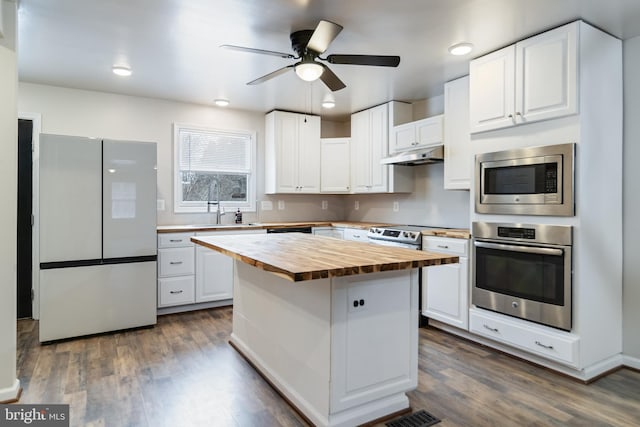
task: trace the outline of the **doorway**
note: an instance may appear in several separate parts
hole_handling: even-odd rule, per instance
[[[18,119],[18,178],[17,201],[17,318],[32,318],[32,276],[33,272],[32,263],[32,231],[33,219],[32,215],[33,209],[33,157],[32,153],[33,121],[24,119]]]

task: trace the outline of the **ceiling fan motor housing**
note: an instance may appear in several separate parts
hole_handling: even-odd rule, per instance
[[[291,33],[290,38],[293,51],[296,52],[297,56],[303,58],[310,56],[315,57],[319,55],[319,53],[307,48],[310,39],[314,32],[314,30],[302,30]]]

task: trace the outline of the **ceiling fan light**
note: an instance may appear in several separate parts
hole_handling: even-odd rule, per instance
[[[465,55],[471,52],[473,48],[473,44],[464,42],[466,43],[461,43],[455,44],[449,47],[449,53],[456,56],[460,56]]]
[[[112,68],[112,72],[117,75],[120,76],[126,77],[131,75],[132,73],[131,69],[129,67],[125,66],[113,66]]]
[[[323,73],[324,69],[321,65],[315,62],[304,62],[295,66],[295,72],[302,80],[310,82],[317,80]]]

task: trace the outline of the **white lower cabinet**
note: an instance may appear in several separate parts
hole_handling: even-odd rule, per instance
[[[571,366],[578,366],[579,339],[576,335],[517,319],[475,308],[471,308],[470,313],[470,332],[489,338],[563,364]]]
[[[421,311],[422,315],[464,330],[468,330],[469,294],[468,245],[468,240],[464,239],[424,236],[422,247],[425,251],[457,255],[460,263],[432,266],[423,268],[422,281],[422,306]]]
[[[233,299],[234,260],[228,256],[211,249],[196,244],[195,281],[195,302],[199,303],[228,300]],[[252,229],[248,230],[208,231],[195,233],[198,237],[207,236],[233,235],[248,234],[263,234],[267,231],[263,229]]]
[[[331,412],[339,412],[391,394],[414,388],[417,382],[417,314],[417,270],[402,270],[336,278],[332,285],[331,306],[332,333],[331,344]]]
[[[159,308],[194,303],[194,281],[195,275],[194,244],[190,241],[191,233],[160,233],[158,237],[158,282],[157,303]]]
[[[344,228],[328,227],[313,227],[313,234],[316,235],[336,238],[339,239],[344,239]]]
[[[194,275],[187,276],[167,277],[158,279],[158,307],[170,306],[194,303],[195,299],[194,292]]]
[[[214,301],[233,298],[233,258],[218,252],[201,246],[196,246],[196,267],[195,298],[195,302],[203,302]]]
[[[343,231],[343,240],[360,241],[367,242],[368,240],[367,234],[367,230],[363,229],[355,228],[345,228]]]
[[[164,233],[158,234],[158,308],[164,308],[178,306],[186,306],[182,310],[190,310],[189,305],[221,301],[225,303],[233,298],[233,259],[216,251],[192,243],[190,239],[192,235],[205,236],[242,234],[258,234],[267,232],[262,229],[250,229],[248,230],[232,230],[177,233]]]

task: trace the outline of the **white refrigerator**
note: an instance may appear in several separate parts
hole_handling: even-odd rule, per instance
[[[156,277],[157,273],[156,216],[156,144],[147,142],[118,141],[69,136],[41,134],[40,141],[39,223],[40,227],[40,307],[39,338],[42,342],[156,324]]]

